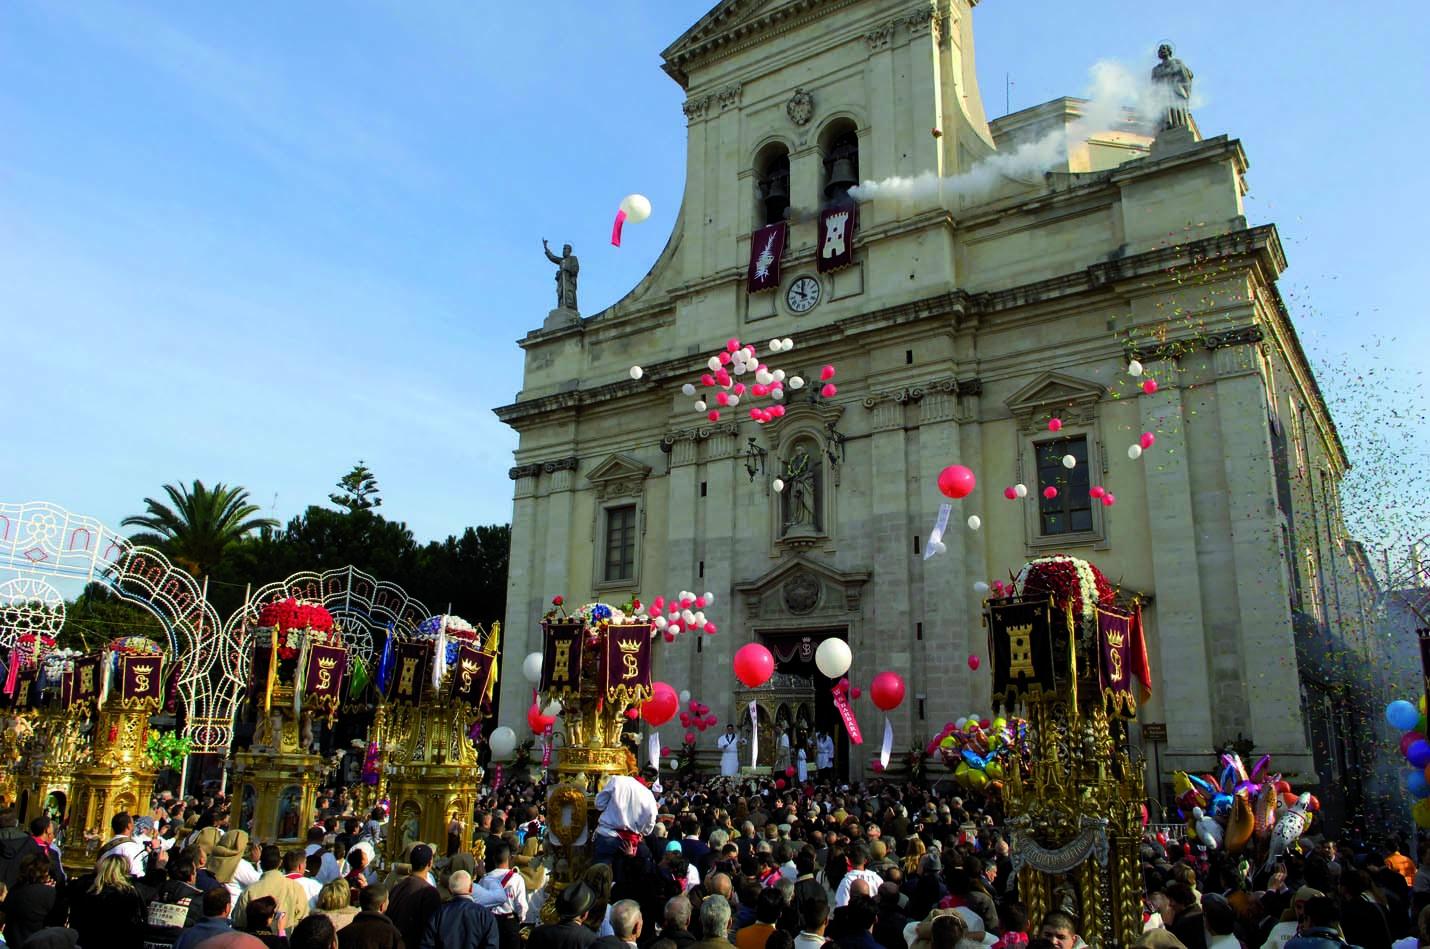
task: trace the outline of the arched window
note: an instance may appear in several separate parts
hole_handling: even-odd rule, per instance
[[[781,143],[771,143],[759,152],[755,160],[756,183],[756,220],[761,226],[785,220],[789,214],[790,200],[789,182],[790,178],[790,166],[788,149]]]
[[[856,126],[851,119],[838,119],[825,128],[821,134],[820,145],[823,158],[823,178],[822,185],[823,197],[826,204],[842,203],[848,201],[848,192],[859,180],[859,146]]]

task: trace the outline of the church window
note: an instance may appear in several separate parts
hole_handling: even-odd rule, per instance
[[[1310,548],[1306,548],[1304,552],[1306,571],[1305,594],[1312,615],[1318,623],[1324,622],[1323,607],[1321,600],[1321,595],[1318,565],[1315,554]]]
[[[849,119],[839,119],[829,125],[821,135],[821,149],[823,160],[822,198],[825,204],[842,203],[848,201],[848,191],[859,182],[859,144],[856,126]]]
[[[605,558],[603,576],[604,582],[616,582],[634,579],[637,510],[634,504],[605,509]]]
[[[779,222],[787,218],[790,205],[790,194],[789,190],[790,172],[789,152],[783,144],[773,143],[760,151],[755,160],[757,206],[756,211],[756,222],[761,226]]]
[[[1044,536],[1086,533],[1094,530],[1090,492],[1087,437],[1082,435],[1036,442],[1035,446],[1037,463],[1040,534]],[[1064,468],[1062,458],[1071,454],[1077,461],[1072,469]],[[1043,492],[1049,486],[1056,488],[1057,494],[1049,499]]]

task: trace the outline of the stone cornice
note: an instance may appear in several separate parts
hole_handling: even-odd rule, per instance
[[[982,388],[981,380],[977,379],[958,380],[951,377],[924,381],[899,388],[882,391],[872,392],[861,402],[866,410],[872,410],[882,402],[891,401],[901,405],[918,403],[928,395],[939,393],[960,396],[981,394]]]
[[[744,20],[735,20],[738,14],[758,4],[750,0],[726,0],[700,20],[663,52],[663,70],[685,89],[689,83],[689,72],[692,67],[725,58],[815,21],[838,9],[854,5],[859,0],[796,0]],[[721,20],[733,20],[725,25],[721,25]]]
[[[663,436],[660,445],[662,452],[669,453],[677,442],[684,441],[701,441],[720,434],[737,435],[739,431],[739,424],[728,421],[681,429],[669,432]]]
[[[540,462],[529,463],[510,468],[508,474],[509,478],[514,481],[524,477],[535,477],[542,473],[549,474],[569,470],[573,471],[577,468],[579,459],[574,454],[566,457]]]

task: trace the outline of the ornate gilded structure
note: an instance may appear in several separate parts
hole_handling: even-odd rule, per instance
[[[748,738],[753,730],[748,711],[750,701],[756,702],[756,713],[759,725],[754,766],[743,769],[752,773],[771,774],[780,752],[778,738],[782,729],[790,738],[790,764],[799,743],[813,734],[815,726],[815,691],[812,678],[777,672],[764,684],[754,689],[742,688],[733,691],[734,704],[738,717],[737,726]],[[742,764],[748,766],[748,755]]]
[[[442,848],[454,833],[459,850],[472,850],[467,829],[476,808],[477,791],[483,776],[475,741],[480,732],[474,728],[490,705],[497,678],[500,628],[495,622],[489,635],[454,616],[437,616],[423,622],[415,633],[395,640],[392,649],[386,650],[378,681],[384,685],[371,733],[381,755],[381,781],[376,794],[392,801],[392,821],[385,842],[386,857],[394,861],[410,843],[425,842]],[[485,854],[478,849],[473,855],[480,861]],[[423,682],[430,672],[430,688]]]
[[[1017,767],[1008,768],[1003,793],[1013,862],[1021,895],[1035,925],[1050,911],[1068,912],[1091,949],[1132,945],[1140,936],[1142,883],[1139,864],[1146,765],[1130,755],[1125,719],[1136,717],[1131,678],[1139,674],[1140,627],[1135,613],[1116,609],[1113,590],[1094,566],[1067,558],[1050,559],[1025,566],[1010,594],[989,601],[984,609],[994,667],[994,698],[1027,718],[1027,739],[1017,752]]]
[[[16,718],[32,731],[24,745],[26,752],[13,773],[18,785],[18,812],[22,827],[31,819],[47,811],[58,817],[65,815],[73,798],[74,773],[88,752],[88,737],[92,730],[92,704],[65,706],[56,703],[44,705],[33,713],[31,718]],[[5,762],[11,760],[7,752]]]

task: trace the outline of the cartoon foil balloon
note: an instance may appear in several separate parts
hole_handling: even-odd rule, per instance
[[[1192,820],[1190,824],[1190,829],[1199,841],[1210,850],[1218,849],[1223,841],[1224,833],[1221,824],[1212,817],[1205,814],[1202,808],[1194,807],[1192,813]]]
[[[1310,793],[1302,793],[1297,800],[1277,822],[1270,838],[1268,857],[1265,868],[1269,869],[1279,859],[1297,842],[1307,826],[1311,797]]]
[[[1235,794],[1224,834],[1224,847],[1227,852],[1235,854],[1243,850],[1251,839],[1255,829],[1255,817],[1251,803],[1245,794]]]

